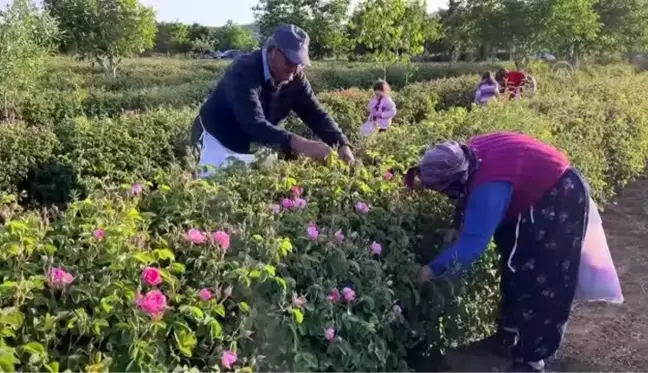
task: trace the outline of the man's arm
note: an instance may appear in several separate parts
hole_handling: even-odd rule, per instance
[[[269,146],[278,146],[285,152],[291,152],[291,139],[294,134],[267,121],[259,98],[259,88],[256,84],[240,74],[229,81],[226,91],[227,98],[243,131],[247,133],[253,141]]]
[[[512,193],[512,184],[505,182],[491,182],[477,187],[471,194],[467,202],[464,227],[459,238],[455,244],[446,250],[429,265],[435,275],[442,275],[456,260],[462,269],[466,269],[478,259],[487,248],[491,238],[502,220],[509,206]]]
[[[350,145],[349,141],[329,114],[324,109],[317,99],[310,84],[301,71],[295,78],[298,88],[295,93],[297,96],[293,109],[303,122],[324,142],[330,146],[335,146]]]

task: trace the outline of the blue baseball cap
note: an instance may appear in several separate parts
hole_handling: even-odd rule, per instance
[[[276,28],[271,38],[274,44],[292,63],[300,65],[310,65],[310,59],[308,53],[308,49],[310,38],[308,34],[304,30],[297,26],[288,24],[289,25],[282,25]]]

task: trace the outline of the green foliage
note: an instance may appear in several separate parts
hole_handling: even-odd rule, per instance
[[[53,50],[54,42],[57,35],[56,24],[49,14],[40,10],[28,0],[15,0],[5,10],[0,12],[0,104],[1,112],[0,119],[14,119],[17,104],[26,97],[38,94],[39,81],[45,71],[46,59]]]
[[[249,51],[258,47],[258,40],[256,40],[252,30],[240,26],[235,24],[230,20],[229,20],[226,25],[218,29],[214,35],[216,42],[215,49],[223,51],[233,49],[245,51]]]
[[[152,8],[145,7],[136,0],[47,0],[46,6],[58,20],[65,39],[65,43],[68,49],[74,50],[80,57],[96,61],[101,65],[107,75],[116,77],[118,68],[124,57],[134,56],[154,46],[156,31],[155,14]]]

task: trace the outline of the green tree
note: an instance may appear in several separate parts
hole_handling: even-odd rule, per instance
[[[12,120],[15,116],[15,108],[18,102],[24,98],[37,93],[38,83],[45,71],[45,61],[55,49],[55,42],[58,32],[56,22],[46,11],[42,11],[32,4],[30,0],[14,0],[5,10],[0,12],[0,96],[2,100],[2,118]]]
[[[163,53],[167,54],[176,53],[186,53],[191,50],[191,42],[189,38],[189,26],[179,23],[169,23],[163,22],[157,24],[157,30],[154,51],[158,53]]]
[[[359,4],[351,20],[351,34],[356,44],[362,45],[366,53],[375,61],[381,64],[385,76],[388,65],[398,62],[407,62],[411,56],[422,53],[428,33],[435,29],[430,26],[430,19],[425,12],[425,2],[418,0],[365,0]]]
[[[594,11],[594,5],[597,0],[551,0],[549,4],[543,24],[543,32],[540,36],[540,44],[546,48],[550,48],[564,55],[571,57],[572,61],[576,67],[579,65],[579,59],[587,50],[597,38],[601,25],[598,14]]]
[[[82,58],[95,60],[100,64],[107,75],[116,77],[117,70],[124,57],[134,56],[154,46],[156,34],[155,14],[153,9],[142,5],[136,0],[46,0],[45,5],[58,20],[65,37],[65,43],[69,46],[74,46],[73,50]]]
[[[234,22],[228,19],[226,25],[216,30],[215,34],[216,44],[216,48],[222,50],[228,50],[232,49],[248,51],[257,48],[259,43],[252,30],[233,23]]]
[[[276,27],[282,24],[294,24],[304,29],[310,35],[310,51],[313,58],[321,58],[331,56],[339,56],[345,54],[351,44],[346,36],[346,29],[348,22],[348,15],[350,0],[260,0],[258,5],[254,8],[255,16],[261,35],[265,38],[269,37]]]
[[[606,53],[621,52],[629,54],[635,52],[643,51],[648,49],[648,0],[600,0],[595,4],[594,8],[600,18],[602,25],[596,44],[600,53]]]

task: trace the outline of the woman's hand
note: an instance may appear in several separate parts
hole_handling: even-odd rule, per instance
[[[456,229],[451,229],[446,232],[446,233],[444,237],[444,246],[449,246],[453,243],[458,239],[459,233]]]

